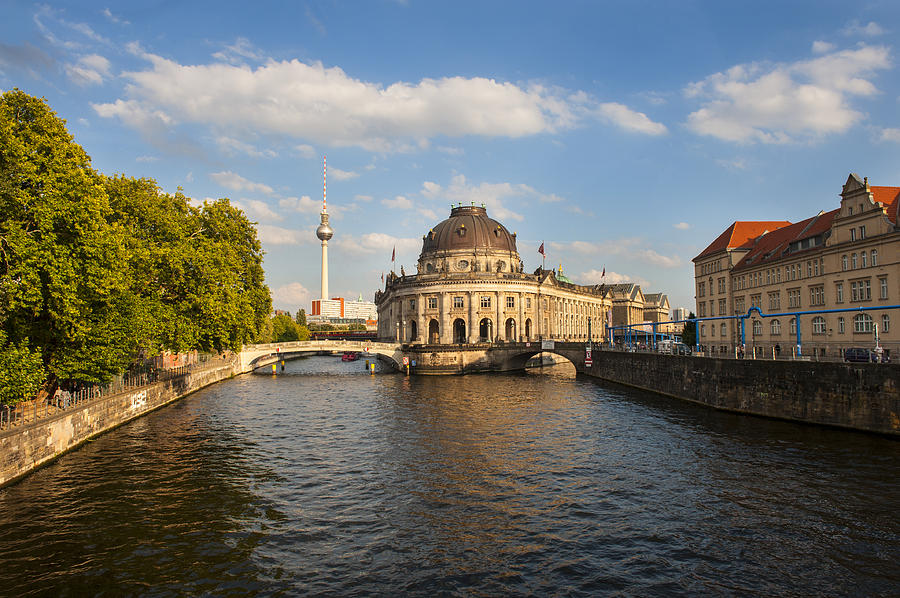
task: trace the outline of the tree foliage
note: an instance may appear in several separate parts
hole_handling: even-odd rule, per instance
[[[272,303],[262,270],[262,250],[253,224],[225,198],[194,207],[180,190],[173,195],[163,193],[152,179],[117,176],[107,177],[93,169],[89,158],[45,101],[13,89],[0,97],[0,328],[13,346],[39,352],[47,376],[52,379],[97,383],[107,381],[141,355],[152,355],[161,350],[237,350],[263,333]]]
[[[0,329],[0,404],[15,405],[21,402],[29,400],[37,394],[45,377],[43,365],[40,352],[29,348],[27,338],[17,345],[8,343],[5,333]]]
[[[697,329],[696,322],[690,321],[692,322],[685,322],[682,334],[682,342],[690,346],[695,346],[697,337],[696,334]],[[692,319],[696,317],[694,313],[690,311],[688,318]]]
[[[276,315],[269,319],[265,326],[265,332],[261,337],[261,342],[277,342],[300,341],[309,340],[310,336],[309,329],[305,326],[300,325],[288,315],[283,314]]]

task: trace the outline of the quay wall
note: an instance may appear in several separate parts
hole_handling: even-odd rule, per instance
[[[595,351],[592,367],[586,368],[580,363],[578,369],[588,375],[618,383],[734,412],[854,429],[900,437],[900,364],[889,364],[794,361],[741,360],[612,351]]]
[[[0,432],[0,487],[13,482],[43,464],[47,463],[91,438],[152,411],[206,386],[233,376],[240,367],[239,359],[234,357],[219,364],[175,378],[88,401],[75,407],[30,423]]]

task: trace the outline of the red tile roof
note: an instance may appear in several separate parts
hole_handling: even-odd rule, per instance
[[[823,234],[831,228],[834,219],[839,212],[839,208],[829,212],[823,213],[769,233],[753,244],[751,249],[732,269],[736,271],[751,267],[755,268],[764,263],[777,260],[785,256],[785,252],[791,243]],[[790,253],[793,257],[805,251],[819,248],[818,246]]]
[[[888,217],[893,224],[898,225],[898,211],[900,211],[900,187],[870,186],[870,189],[876,202],[880,202],[885,206]]]
[[[729,227],[692,261],[696,261],[719,251],[741,247],[746,245],[767,231],[771,232],[790,225],[789,221],[736,221]]]

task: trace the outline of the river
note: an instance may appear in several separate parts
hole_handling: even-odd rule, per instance
[[[280,375],[245,375],[210,387],[100,437],[0,492],[0,560],[3,564],[3,596],[355,595],[780,596],[896,596],[900,587],[900,442],[875,436],[718,412],[685,402],[575,377],[569,364],[538,374],[419,377],[363,372],[363,362],[345,363],[332,356],[289,361]]]

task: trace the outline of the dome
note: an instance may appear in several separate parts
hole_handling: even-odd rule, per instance
[[[449,218],[439,223],[424,236],[422,255],[434,252],[480,249],[499,251],[517,252],[515,238],[502,224],[487,216],[486,207],[460,206],[452,208]]]

